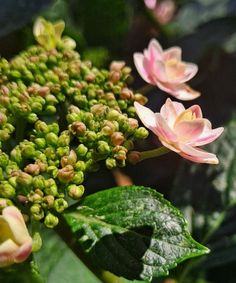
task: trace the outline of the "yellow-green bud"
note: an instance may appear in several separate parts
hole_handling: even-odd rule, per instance
[[[36,232],[34,233],[32,239],[33,237],[32,250],[34,252],[36,252],[40,250],[42,246],[42,239],[39,232]]]
[[[45,180],[45,187],[44,192],[48,195],[57,196],[58,194],[57,186],[55,180],[51,178],[47,180]]]
[[[85,171],[86,168],[85,163],[85,162],[80,160],[76,162],[75,166],[75,170],[78,171]]]
[[[49,145],[56,146],[58,143],[58,137],[55,133],[51,132],[46,135],[46,140]]]
[[[116,167],[117,165],[117,163],[115,159],[113,158],[107,158],[105,162],[106,166],[108,169],[112,169]]]
[[[78,157],[82,157],[86,156],[86,155],[88,151],[88,149],[85,145],[81,144],[77,147],[76,152],[78,156]]]
[[[84,193],[84,189],[85,190],[83,185],[81,185],[77,186],[73,184],[67,187],[68,195],[73,199],[77,199],[81,198]]]
[[[52,229],[53,228],[58,225],[59,221],[58,217],[57,217],[51,213],[49,212],[48,212],[44,220],[44,222],[45,226]]]
[[[58,213],[62,213],[68,206],[68,203],[62,198],[59,198],[55,200],[54,203],[54,208]]]
[[[134,138],[139,139],[143,139],[147,138],[149,133],[148,130],[143,127],[139,127],[141,128],[136,129],[134,134]]]
[[[33,204],[30,209],[30,211],[34,220],[38,221],[40,220],[44,217],[44,213],[43,209],[40,204]]]
[[[74,184],[78,185],[82,183],[83,183],[84,179],[84,175],[83,171],[78,171],[80,172],[76,172],[72,181]]]

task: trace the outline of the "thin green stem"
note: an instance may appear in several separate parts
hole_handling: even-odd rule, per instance
[[[158,157],[168,153],[169,152],[171,151],[167,148],[163,146],[164,147],[157,148],[153,150],[145,151],[139,153],[140,155],[140,157],[139,162],[146,159]]]

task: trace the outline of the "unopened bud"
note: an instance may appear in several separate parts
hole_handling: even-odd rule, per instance
[[[58,143],[58,137],[55,133],[51,132],[46,135],[46,140],[49,145],[56,146]]]
[[[42,245],[42,239],[39,232],[35,232],[33,235],[32,251],[35,252],[39,251],[41,249]]]
[[[136,129],[134,134],[134,138],[139,139],[143,139],[147,138],[149,134],[148,130],[143,127],[139,127],[141,128]]]
[[[55,200],[54,203],[54,208],[58,213],[62,213],[68,206],[68,203],[62,198],[59,198]]]
[[[123,61],[112,61],[110,65],[110,70],[113,71],[120,71],[124,68],[125,64],[125,62]]]
[[[44,216],[44,212],[40,204],[33,204],[30,209],[31,213],[33,218],[37,221],[41,220]]]
[[[87,127],[86,129],[86,125],[82,122],[73,122],[70,127],[71,130],[73,134],[80,136],[84,135],[84,132],[85,134]]]
[[[52,208],[54,204],[54,196],[52,195],[48,195],[43,198],[43,202],[46,206],[48,208]]]
[[[100,154],[105,155],[109,154],[110,152],[110,147],[107,142],[103,141],[99,141],[98,144],[97,150]]]
[[[58,217],[57,217],[51,213],[49,212],[48,212],[44,220],[44,222],[45,226],[52,229],[53,228],[58,225],[59,221]]]
[[[61,166],[64,167],[67,165],[71,165],[74,166],[77,160],[77,156],[74,150],[71,150],[68,156],[63,156],[61,159]]]
[[[84,193],[84,186],[82,185],[77,186],[73,184],[74,185],[71,185],[67,187],[68,195],[73,199],[78,199],[82,197]]]
[[[6,198],[0,198],[0,213],[5,207],[10,206],[14,205],[13,204],[12,201]]]
[[[108,111],[108,107],[102,104],[96,104],[91,107],[91,112],[96,116],[101,116],[106,115],[104,114]]]
[[[148,101],[147,97],[141,94],[138,93],[134,95],[134,100],[140,103],[141,105],[145,105],[147,102]]]
[[[133,92],[129,89],[127,88],[123,88],[120,94],[120,97],[123,99],[128,100],[132,99],[134,95],[133,96]]]
[[[84,173],[81,171],[77,172],[76,172],[72,181],[74,184],[78,185],[82,183],[83,183],[84,179]]]
[[[111,137],[112,144],[116,146],[119,145],[121,145],[124,141],[125,139],[123,133],[119,132],[114,132]]]
[[[81,144],[77,147],[76,152],[79,158],[80,156],[80,158],[86,156],[87,152],[88,152],[88,148],[83,144]]]
[[[112,169],[116,167],[117,165],[117,163],[115,159],[113,158],[107,158],[105,163],[107,168],[110,169]]]
[[[59,170],[58,173],[58,178],[61,182],[66,183],[72,180],[74,176],[74,170],[73,166],[69,165],[66,165],[66,166]]]
[[[134,165],[140,161],[141,156],[140,152],[136,151],[131,151],[128,155],[128,160],[130,163]]]
[[[75,170],[78,171],[85,171],[86,168],[85,163],[85,162],[81,160],[80,160],[76,162],[75,166]]]
[[[34,175],[34,176],[39,174],[40,172],[40,168],[38,164],[28,164],[24,169],[25,172],[31,174],[29,175]]]

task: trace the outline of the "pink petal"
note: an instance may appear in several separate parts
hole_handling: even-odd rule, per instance
[[[155,113],[148,108],[144,106],[143,106],[139,103],[138,102],[134,102],[134,106],[136,110],[136,112],[142,122],[145,126],[146,127],[151,130],[156,127],[156,122]]]
[[[216,139],[221,135],[224,130],[224,128],[222,127],[217,128],[212,130],[207,130],[203,131],[202,135],[197,139],[193,142],[193,146],[201,146],[210,143]]]
[[[189,87],[187,84],[182,84],[178,85],[176,84],[164,83],[157,81],[156,80],[156,84],[161,90],[165,91],[175,97],[180,100],[192,100],[200,96],[201,95],[200,92],[198,92]]]
[[[198,66],[196,64],[190,63],[185,63],[186,67],[185,71],[182,78],[179,78],[178,82],[180,83],[184,83],[188,81],[194,77],[198,71]]]
[[[202,111],[199,105],[195,105],[191,106],[190,108],[187,108],[191,110],[194,115],[195,113],[196,118],[202,118],[203,117],[202,112]]]
[[[151,129],[160,139],[164,140],[168,143],[174,143],[177,141],[177,137],[176,135],[171,129],[167,123],[167,121],[162,117],[160,113],[157,113],[155,114],[156,118],[156,127],[153,129]]]
[[[2,216],[8,224],[14,237],[15,242],[19,244],[19,245],[23,244],[29,240],[30,238],[29,234],[24,221],[23,217],[21,213],[17,208],[13,206],[10,206],[3,209],[2,214]]]
[[[148,46],[148,54],[149,54],[148,58],[153,61],[159,60],[163,60],[163,50],[161,46],[157,40],[155,39],[151,39],[151,40]]]
[[[149,63],[149,73],[152,74],[154,85],[156,80],[164,82],[166,82],[168,81],[168,77],[167,77],[165,65],[162,61],[158,60],[154,60],[152,67]],[[144,59],[144,64],[146,67],[146,63]]]
[[[0,267],[2,267],[10,265],[14,263],[14,255],[16,251],[17,251],[19,247],[10,239],[9,239],[1,244],[0,245]]]
[[[156,5],[156,0],[144,0],[144,2],[147,8],[152,9],[154,9]]]
[[[169,149],[177,153],[181,152],[180,151],[174,142],[173,144],[171,143],[169,143],[164,140],[163,140],[159,138],[160,141],[163,145],[164,146]]]
[[[179,143],[179,149],[182,151],[178,154],[185,158],[194,162],[199,163],[218,164],[219,162],[219,161],[215,154],[209,153],[201,149],[190,146],[183,143]]]
[[[149,75],[145,67],[144,66],[144,57],[142,53],[134,53],[133,57],[134,59],[134,63],[137,70],[139,74],[143,79],[145,81],[148,83],[152,83],[152,81],[149,77]]]
[[[160,113],[167,122],[170,127],[173,127],[174,124],[176,119],[180,114],[181,113],[185,110],[185,108],[182,104],[178,102],[174,102],[169,98],[168,98],[165,103],[161,108]]]
[[[191,141],[196,140],[202,133],[205,127],[205,123],[204,119],[194,119],[196,120],[188,121],[183,121],[176,124],[174,130],[175,128],[175,132],[177,135],[179,140],[186,142],[191,143]]]
[[[26,243],[19,247],[19,248],[14,257],[14,262],[19,263],[25,261],[31,253],[32,251],[32,239],[29,239]]]
[[[176,59],[177,61],[181,61],[182,51],[180,47],[173,47],[166,49],[163,53],[163,57],[164,61],[166,61],[172,59]]]

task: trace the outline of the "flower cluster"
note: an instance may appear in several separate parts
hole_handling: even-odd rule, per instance
[[[34,34],[40,45],[32,46],[10,61],[0,58],[0,139],[1,143],[0,160],[0,188],[1,210],[10,205],[16,205],[33,220],[43,222],[47,227],[52,228],[58,224],[58,215],[66,209],[70,198],[77,200],[84,194],[83,182],[87,172],[94,172],[104,165],[109,169],[125,166],[128,152],[132,149],[135,140],[146,138],[148,134],[147,130],[139,126],[135,116],[134,101],[145,104],[147,100],[142,94],[134,93],[127,85],[131,70],[124,62],[116,61],[112,62],[109,70],[104,69],[100,70],[95,67],[88,61],[82,61],[79,54],[73,50],[74,46],[69,39],[60,39],[64,26],[62,22],[51,24],[40,18],[36,23]]]

